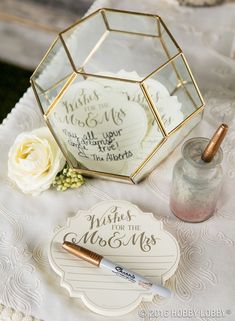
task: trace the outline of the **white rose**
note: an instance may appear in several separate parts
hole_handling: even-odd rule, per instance
[[[37,195],[43,191],[47,190],[51,185],[58,172],[64,167],[65,163],[64,157],[56,143],[52,135],[47,127],[43,127],[32,131],[33,132],[25,132],[18,135],[13,145],[10,149],[8,157],[8,175],[17,185],[23,192],[28,194]]]

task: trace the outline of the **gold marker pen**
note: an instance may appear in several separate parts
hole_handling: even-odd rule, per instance
[[[141,287],[147,290],[150,290],[153,294],[157,294],[164,297],[169,297],[171,293],[170,290],[160,285],[152,283],[151,281],[139,275],[134,272],[130,271],[125,268],[106,259],[104,257],[81,246],[64,240],[63,248],[72,254],[98,267],[106,269],[110,271],[114,274],[125,279],[130,282],[137,284]]]
[[[201,159],[205,162],[211,162],[215,155],[219,149],[222,142],[228,130],[228,126],[225,124],[221,124],[214,134],[203,152]]]

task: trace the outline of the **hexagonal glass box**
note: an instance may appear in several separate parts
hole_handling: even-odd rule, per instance
[[[159,16],[109,9],[100,9],[61,32],[31,77],[31,83],[46,122],[71,167],[85,175],[136,183],[140,180],[165,158],[201,119],[204,102],[181,49]]]

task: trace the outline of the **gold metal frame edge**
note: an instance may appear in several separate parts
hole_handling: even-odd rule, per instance
[[[156,69],[143,79],[139,82],[143,83],[148,79],[155,75],[157,73],[162,69],[172,62],[175,59],[183,53],[180,51],[169,59],[163,64]]]
[[[49,54],[51,50],[59,39],[59,38],[58,34],[57,36],[53,41],[43,56],[42,60],[40,62],[34,71],[30,78],[30,80],[33,79],[33,78],[38,71],[41,66],[45,61]]]
[[[95,74],[92,73],[82,72],[78,70],[75,72],[79,75],[83,76],[99,78],[111,80],[117,81],[121,81],[135,84],[139,84],[141,83],[141,79],[140,81],[136,80],[129,79],[125,78],[117,77],[108,76]]]
[[[184,119],[183,122],[182,122],[177,126],[171,130],[168,134],[170,137],[173,134],[179,129],[184,126],[193,118],[197,115],[203,112],[204,110],[204,104],[202,105],[196,110]]]
[[[190,67],[185,56],[183,52],[182,51],[182,55],[181,55],[186,67],[186,69],[187,69],[192,80],[198,94],[200,98],[202,104],[205,106],[205,102],[200,90],[195,79]]]
[[[167,140],[168,139],[167,137],[163,137],[161,141],[154,147],[152,151],[145,159],[140,165],[140,166],[129,176],[133,179],[133,181],[136,176],[146,165],[154,156],[158,150],[162,147]]]
[[[63,146],[58,139],[57,135],[56,135],[52,126],[50,123],[50,121],[44,114],[44,120],[46,123],[51,132],[51,133],[60,149],[64,157],[70,168],[73,168],[74,166],[68,156],[67,152],[64,148]]]
[[[43,115],[44,115],[44,111],[40,100],[36,89],[35,86],[34,80],[30,78],[30,82],[34,93],[36,98],[37,103],[42,114]]]
[[[159,16],[160,25],[161,23],[162,25],[168,34],[175,45],[179,50],[180,51],[182,52],[182,50],[178,43],[174,37],[171,32],[166,25],[161,17]]]
[[[48,118],[52,110],[55,108],[59,101],[63,96],[69,88],[70,84],[75,80],[77,75],[76,72],[73,72],[71,76],[68,79],[58,94],[54,99],[50,106],[48,108],[46,112],[44,112],[45,117]]]
[[[161,116],[158,111],[157,108],[154,103],[151,96],[150,95],[147,88],[143,82],[140,86],[145,98],[146,99],[149,106],[156,121],[158,125],[163,137],[167,137],[168,135],[165,127],[162,121]]]
[[[67,28],[63,30],[58,34],[61,35],[62,35],[75,27],[80,24],[97,14],[101,12],[102,9],[97,9],[99,10],[96,10],[88,15],[87,15],[80,19],[76,21],[71,25]]]
[[[130,177],[131,176],[117,174],[106,172],[99,171],[88,169],[79,168],[75,168],[73,167],[74,170],[79,173],[83,175],[83,174],[89,176],[87,175],[94,176],[104,177],[111,178],[117,178],[115,179],[126,181],[131,183],[133,182]]]
[[[126,14],[135,15],[146,16],[155,18],[157,18],[155,17],[160,18],[158,15],[149,13],[141,12],[132,11],[128,10],[117,9],[105,7],[98,10],[110,11],[111,12],[122,13]]]

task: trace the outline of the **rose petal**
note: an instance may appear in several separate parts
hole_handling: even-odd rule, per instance
[[[47,127],[43,127],[32,131],[32,132],[23,133],[19,134],[9,152],[8,159],[8,176],[15,181],[18,187],[25,193],[29,193],[33,195],[37,195],[43,191],[49,188],[58,172],[65,166],[65,160],[61,152],[52,135]]]

